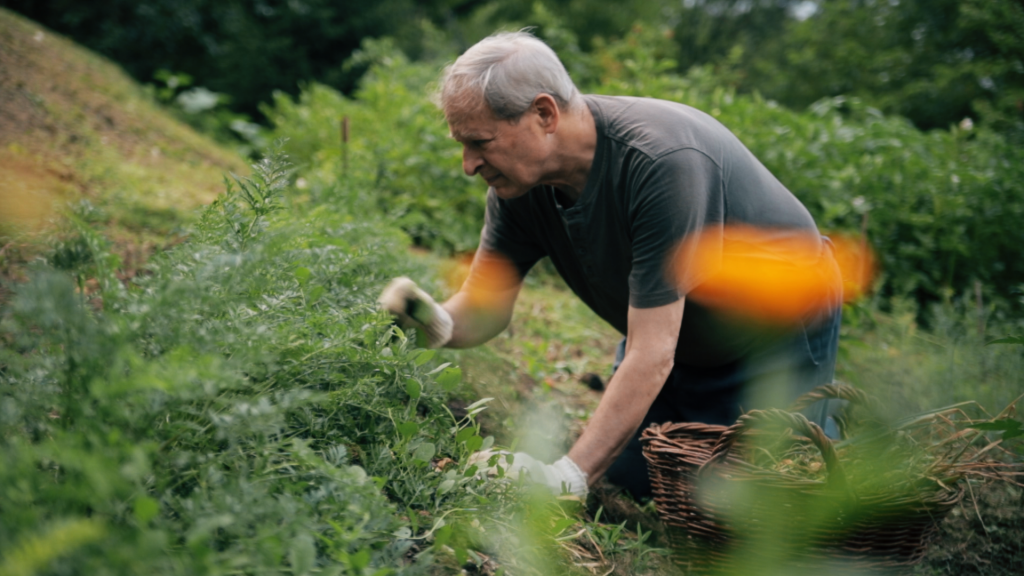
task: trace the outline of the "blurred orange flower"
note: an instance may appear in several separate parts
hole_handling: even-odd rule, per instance
[[[855,301],[866,294],[873,285],[877,272],[877,262],[873,251],[867,241],[863,236],[839,233],[829,235],[835,247],[835,257],[842,274],[844,301],[849,302]]]
[[[829,258],[821,239],[816,233],[795,235],[791,232],[747,226],[730,226],[708,230],[683,239],[668,266],[670,276],[682,289],[689,279],[697,278],[700,283],[690,289],[687,297],[704,305],[737,315],[764,322],[790,324],[836,306],[840,289],[846,300],[858,298],[871,283],[874,272],[874,259],[865,243],[855,238],[839,236],[834,239],[835,259]]]

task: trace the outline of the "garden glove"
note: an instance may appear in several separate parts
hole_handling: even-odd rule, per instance
[[[392,280],[379,297],[379,304],[395,316],[403,329],[416,328],[422,336],[420,344],[429,348],[437,348],[443,346],[452,338],[453,321],[450,315],[432,297],[422,290],[408,277],[400,277]]]
[[[584,500],[588,494],[587,475],[568,456],[564,456],[549,466],[524,453],[512,453],[504,451],[492,451],[488,450],[475,453],[469,459],[470,466],[476,464],[485,475],[496,475],[498,465],[503,468],[506,476],[516,478],[524,470],[531,480],[547,487],[556,495],[562,494],[563,490]],[[500,456],[495,466],[490,466],[488,462],[495,454]],[[513,461],[510,465],[507,458],[511,454]]]

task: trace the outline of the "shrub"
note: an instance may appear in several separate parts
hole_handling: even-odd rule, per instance
[[[387,224],[335,213],[326,204],[307,209],[286,188],[288,173],[281,161],[267,160],[255,166],[253,179],[241,179],[201,215],[190,241],[154,259],[148,272],[126,290],[77,287],[69,272],[41,264],[15,293],[2,318],[0,358],[0,484],[4,491],[0,528],[5,572],[194,574],[279,572],[310,573],[331,565],[361,573],[363,569],[407,570],[406,553],[434,519],[470,501],[480,506],[478,481],[455,466],[444,472],[431,463],[442,457],[458,460],[484,443],[471,416],[456,421],[445,402],[459,382],[459,369],[436,365],[433,351],[420,350],[375,307],[374,298],[387,279],[419,268],[406,254],[407,237]],[[105,262],[100,243],[67,241],[80,249],[82,262]],[[65,262],[57,245],[50,262]],[[90,273],[113,275],[106,267]]]

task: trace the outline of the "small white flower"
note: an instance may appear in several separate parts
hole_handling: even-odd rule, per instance
[[[973,122],[970,117],[966,117],[959,122],[959,127],[961,130],[968,131],[973,129]]]

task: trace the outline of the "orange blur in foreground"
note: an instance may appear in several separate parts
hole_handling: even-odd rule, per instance
[[[670,274],[678,284],[684,283],[679,274],[689,263],[690,278],[707,278],[688,292],[687,297],[706,306],[762,322],[790,324],[835,306],[835,295],[841,282],[844,301],[850,301],[860,297],[871,284],[875,270],[874,259],[869,247],[860,239],[848,236],[832,237],[838,269],[829,258],[823,258],[821,239],[815,234],[796,237],[780,236],[779,232],[746,226],[731,226],[721,230],[711,230],[685,239],[674,253],[677,260],[669,263]]]
[[[470,253],[461,255],[448,269],[444,275],[446,282],[451,290],[462,290],[467,293],[473,305],[482,308],[498,308],[502,301],[498,294],[517,285],[520,281],[518,272],[513,264],[508,260],[494,253],[490,253],[487,258],[474,261],[474,254]],[[473,280],[470,284],[466,282],[472,269]]]

